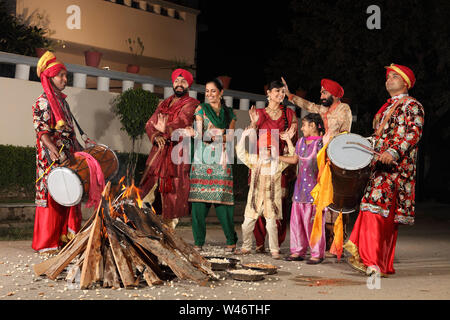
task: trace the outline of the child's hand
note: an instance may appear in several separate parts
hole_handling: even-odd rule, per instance
[[[292,140],[291,139],[291,137],[289,132],[287,131],[280,133],[280,139],[284,141]]]

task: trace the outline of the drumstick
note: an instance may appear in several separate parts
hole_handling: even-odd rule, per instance
[[[56,161],[57,160],[53,161],[50,165],[45,171],[35,182],[36,183],[41,180],[44,175],[48,173],[48,172],[52,167]],[[64,147],[64,144],[60,147],[59,153],[60,155]]]
[[[351,141],[347,141],[346,144],[355,144],[361,147],[370,152],[379,156],[381,156],[381,153],[378,152],[371,148],[366,146],[361,143]],[[399,164],[395,161],[393,161],[393,164],[397,165]]]

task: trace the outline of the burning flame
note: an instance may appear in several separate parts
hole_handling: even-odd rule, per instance
[[[121,192],[122,190],[122,195],[119,200],[130,199],[136,202],[139,208],[143,208],[143,201],[140,196],[140,191],[138,187],[136,187],[133,179],[131,186],[126,186],[123,182],[125,177],[122,177],[118,183],[122,183]]]

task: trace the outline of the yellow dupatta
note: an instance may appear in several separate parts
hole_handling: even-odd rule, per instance
[[[314,204],[316,207],[316,212],[310,238],[310,244],[312,248],[319,241],[322,236],[323,212],[324,209],[333,202],[333,194],[332,175],[330,167],[330,160],[327,156],[326,150],[329,144],[328,142],[319,152],[317,156],[317,162],[319,171],[318,174],[318,183],[311,192],[311,195],[314,199]],[[330,253],[336,254],[339,260],[343,251],[343,224],[342,213],[341,211],[334,225],[334,238],[330,249]],[[339,134],[344,134],[348,132],[343,132]]]
[[[322,236],[322,229],[323,209],[333,202],[333,190],[330,166],[326,152],[329,142],[317,153],[317,163],[319,171],[318,174],[318,181],[316,185],[311,192],[311,195],[314,199],[314,204],[316,207],[316,212],[313,225],[310,240],[310,244],[312,248],[316,244]]]

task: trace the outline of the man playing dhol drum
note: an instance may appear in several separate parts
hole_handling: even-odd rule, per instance
[[[321,115],[325,128],[325,133],[323,137],[323,143],[325,147],[333,137],[343,132],[350,132],[352,121],[352,113],[349,105],[340,101],[344,94],[344,90],[340,84],[333,80],[325,79],[321,79],[320,104],[316,104],[290,93],[286,81],[282,78],[286,88],[286,94],[289,100],[297,106],[311,113],[317,113]],[[326,251],[330,250],[334,237],[334,224],[339,215],[339,212],[334,212],[327,208],[325,210]],[[346,226],[348,222],[348,214],[344,214],[343,218],[344,240],[347,236]]]
[[[40,253],[55,253],[80,230],[82,216],[80,204],[70,207],[63,206],[55,202],[49,194],[47,184],[48,171],[55,161],[63,161],[82,148],[76,138],[74,127],[70,114],[69,106],[65,99],[67,97],[61,92],[65,89],[67,82],[67,70],[63,63],[56,60],[56,57],[48,50],[40,59],[37,66],[37,74],[40,78],[44,91],[33,107],[33,122],[36,133],[36,172],[37,176],[36,185],[36,209],[32,248]]]
[[[189,96],[188,91],[193,82],[193,77],[191,73],[183,69],[177,69],[172,74],[172,79],[174,94],[161,102],[146,124],[146,132],[153,146],[147,159],[146,168],[140,183],[140,196],[147,202],[153,203],[157,213],[162,213],[163,220],[174,229],[180,217],[189,215],[189,206],[188,201],[190,182],[189,175],[190,159],[179,164],[174,164],[171,157],[173,146],[179,142],[171,141],[171,134],[176,130],[192,126],[194,118],[194,111],[201,102]],[[186,158],[187,155],[179,153],[180,157]],[[162,197],[157,197],[158,192]],[[157,203],[160,199],[162,204]]]
[[[418,101],[408,95],[408,91],[415,85],[415,76],[410,68],[400,65],[392,64],[386,68],[386,88],[391,97],[379,110],[374,121],[375,132],[373,136],[375,151],[381,154],[373,163],[372,174],[361,202],[359,214],[349,239],[343,248],[351,254],[348,261],[352,267],[369,275],[374,273],[386,275],[395,273],[393,264],[399,224],[413,225],[414,220],[416,162],[418,150],[418,144],[422,134],[424,122],[424,108]]]

